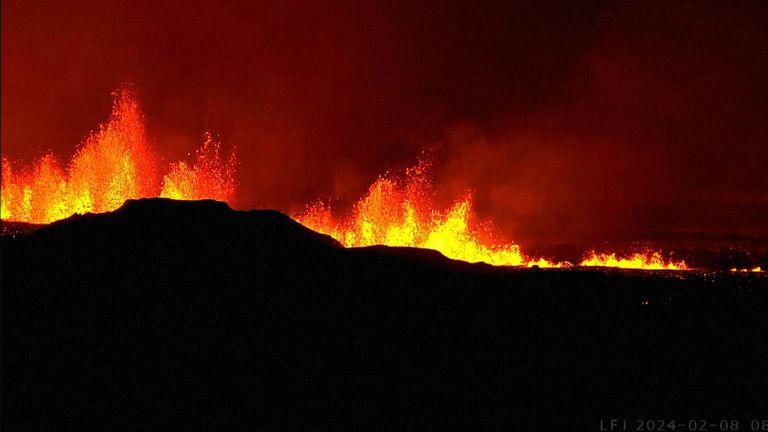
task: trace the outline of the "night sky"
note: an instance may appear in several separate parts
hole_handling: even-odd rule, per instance
[[[601,2],[571,1],[442,2],[162,1],[69,1],[3,0],[2,5],[2,154],[10,159],[31,161],[49,149],[65,162],[85,136],[109,116],[111,92],[126,82],[134,84],[145,112],[151,145],[169,162],[183,158],[201,144],[206,129],[219,136],[225,147],[236,146],[239,162],[237,208],[270,207],[292,212],[313,199],[332,196],[343,206],[361,195],[379,173],[412,165],[423,148],[436,148],[436,178],[441,200],[472,190],[479,215],[493,221],[505,235],[524,244],[549,241],[574,242],[654,231],[768,234],[768,1],[728,1]]]

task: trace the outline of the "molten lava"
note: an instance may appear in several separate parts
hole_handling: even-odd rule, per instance
[[[588,267],[611,267],[629,269],[660,270],[687,270],[688,267],[684,261],[679,261],[665,260],[660,252],[656,251],[647,251],[644,253],[635,253],[628,257],[617,257],[615,253],[605,253],[599,254],[593,251],[581,262],[579,266]]]
[[[193,162],[176,162],[163,169],[148,145],[142,113],[133,94],[126,89],[116,92],[111,117],[85,140],[64,169],[50,152],[43,156],[30,167],[19,169],[2,157],[1,215],[3,220],[39,223],[48,223],[78,213],[112,211],[128,199],[157,196],[185,200],[213,199],[230,203],[234,197],[236,163],[234,153],[222,159],[220,145],[208,132]],[[541,258],[534,259],[523,254],[519,245],[496,240],[491,225],[478,221],[473,213],[471,195],[462,196],[446,208],[440,209],[434,203],[429,161],[425,159],[406,171],[402,179],[388,174],[375,181],[346,218],[336,219],[327,203],[317,202],[293,218],[312,229],[330,235],[347,247],[378,245],[401,246],[434,249],[453,259],[497,265],[553,267],[570,267],[571,263],[560,263]],[[685,262],[664,261],[660,252],[649,252],[624,258],[592,252],[580,265],[641,269],[686,270]]]
[[[377,245],[400,246],[435,249],[450,258],[471,262],[484,262],[495,265],[522,265],[546,267],[561,266],[543,259],[534,260],[527,258],[516,244],[491,241],[491,231],[489,226],[476,223],[471,209],[472,203],[470,195],[460,199],[447,209],[439,210],[434,206],[428,174],[430,166],[428,161],[423,160],[415,166],[406,170],[405,180],[399,180],[390,176],[381,177],[371,185],[367,193],[355,206],[350,217],[339,221],[334,218],[328,205],[320,202],[311,205],[302,213],[295,216],[296,220],[313,230],[330,235],[347,247],[355,247]]]
[[[438,210],[432,198],[432,185],[429,177],[430,163],[424,159],[415,166],[406,170],[404,179],[398,179],[391,175],[381,177],[371,185],[366,195],[357,202],[349,216],[337,221],[327,203],[315,202],[293,218],[315,231],[330,235],[347,247],[356,247],[376,245],[401,246],[434,249],[450,258],[470,262],[483,262],[494,265],[524,266],[548,268],[572,267],[569,262],[557,262],[542,258],[534,259],[526,256],[517,244],[494,241],[492,226],[477,222],[472,210],[472,201],[469,195],[459,199],[446,209]],[[581,262],[580,266],[594,266],[654,270],[688,270],[686,263],[665,260],[660,252],[649,251],[625,257],[617,257],[615,253],[605,254],[592,253]]]
[[[87,138],[64,170],[52,154],[43,155],[30,169],[15,170],[7,159],[2,158],[1,217],[5,220],[39,223],[46,223],[65,218],[75,213],[104,212],[116,209],[127,199],[159,196],[180,199],[215,199],[230,202],[234,194],[234,174],[235,168],[234,151],[227,161],[221,160],[219,144],[207,134],[194,164],[190,166],[183,162],[172,164],[169,172],[160,182],[158,161],[148,146],[142,113],[134,96],[127,88],[116,93],[110,119]]]
[[[220,144],[214,140],[210,134],[206,132],[203,146],[196,151],[196,162],[191,166],[183,162],[172,164],[172,169],[170,173],[164,176],[163,186],[160,196],[166,198],[193,200],[205,198],[227,202],[231,201],[235,191],[235,178],[236,162],[233,150],[227,162],[222,160],[220,154]]]
[[[730,268],[731,273],[732,272],[736,272],[747,273],[747,272],[760,273],[762,272],[762,268],[759,266],[750,269],[748,268]]]

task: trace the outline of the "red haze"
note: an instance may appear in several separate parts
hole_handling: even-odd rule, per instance
[[[10,0],[2,2],[2,151],[7,158],[31,160],[50,149],[63,161],[110,110],[110,92],[125,82],[135,83],[145,112],[151,145],[168,161],[192,153],[208,128],[227,146],[236,146],[240,163],[237,205],[244,208],[271,207],[290,211],[318,197],[332,196],[344,203],[358,198],[381,171],[411,165],[424,147],[437,146],[437,183],[447,196],[468,188],[474,191],[476,208],[511,238],[527,244],[550,241],[583,241],[657,230],[754,234],[767,232],[768,136],[768,8],[764,2],[555,2],[435,2],[416,6],[409,2],[319,2],[109,1],[57,2]]]

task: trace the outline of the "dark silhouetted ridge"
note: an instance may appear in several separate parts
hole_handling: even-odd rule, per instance
[[[313,232],[276,211],[234,211],[224,203],[150,199],[131,201],[112,213],[75,216],[20,236],[2,237],[2,430],[409,430],[599,430],[599,420],[618,416],[630,418],[755,418],[765,414],[768,372],[765,368],[768,296],[765,276],[509,269],[455,262],[434,251],[381,247],[345,249],[330,237]]]

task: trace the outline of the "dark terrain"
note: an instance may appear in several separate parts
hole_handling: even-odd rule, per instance
[[[741,419],[741,430],[749,430],[747,420],[768,418],[768,278],[763,274],[633,272],[600,270],[520,270],[454,262],[433,251],[381,247],[346,249],[275,211],[234,211],[218,201],[186,202],[153,199],[128,202],[114,213],[73,217],[32,231],[4,230],[2,243],[2,430],[239,430],[599,430],[601,418]]]

